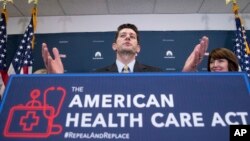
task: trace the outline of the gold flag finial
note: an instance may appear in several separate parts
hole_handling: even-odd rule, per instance
[[[0,2],[3,2],[3,9],[6,9],[6,6],[8,2],[14,3],[13,2],[13,0],[0,0]]]
[[[28,0],[28,3],[32,3],[33,2],[36,6],[38,4],[38,0]]]
[[[237,17],[238,15],[239,7],[237,3],[237,0],[225,0],[226,4],[227,5],[232,2],[233,3],[232,8],[233,13],[234,12]]]
[[[231,2],[236,3],[236,0],[224,0],[226,1],[226,5],[230,3]]]

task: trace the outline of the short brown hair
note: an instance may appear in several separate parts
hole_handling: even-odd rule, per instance
[[[210,69],[210,65],[211,59],[215,59],[213,60],[220,59],[226,59],[228,62],[228,70],[231,71],[238,71],[239,69],[239,65],[238,60],[235,54],[230,50],[226,48],[217,48],[213,50],[209,53],[209,54],[207,66],[208,71],[212,71]]]
[[[118,27],[117,30],[115,37],[115,43],[117,39],[120,31],[125,28],[127,28],[131,29],[136,33],[138,44],[140,43],[139,34],[138,30],[136,26],[134,24],[126,23],[127,24],[123,24]]]

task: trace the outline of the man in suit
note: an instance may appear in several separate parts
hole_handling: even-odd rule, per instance
[[[115,41],[112,45],[112,49],[116,52],[116,61],[112,65],[102,68],[95,70],[98,72],[117,72],[122,73],[122,72],[126,73],[139,72],[158,72],[162,71],[160,68],[152,66],[145,65],[140,63],[139,62],[136,58],[137,54],[139,53],[141,49],[140,44],[139,33],[136,26],[128,23],[129,24],[123,24],[118,27],[115,37]],[[42,46],[42,56],[48,73],[64,73],[64,68],[57,48],[53,48],[52,53],[53,51],[54,59],[51,56],[45,43],[43,43]],[[203,37],[200,42],[201,43],[197,44],[195,48],[187,60],[183,68],[183,71],[193,71],[196,67],[201,61],[203,56],[207,49],[208,45],[208,39],[207,37]]]
[[[142,64],[137,61],[136,60],[134,66],[129,67],[127,74],[128,73],[135,72],[161,72],[162,70],[160,68],[156,67],[143,64]],[[107,66],[103,68],[97,69],[96,72],[113,72],[126,73],[124,70],[122,66],[121,66],[119,70],[116,63],[112,63],[114,64]]]

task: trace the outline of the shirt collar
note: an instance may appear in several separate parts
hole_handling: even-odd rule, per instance
[[[118,69],[118,72],[121,73],[123,68],[123,67],[126,65],[121,62],[122,61],[116,60],[116,64]],[[126,66],[128,66],[131,72],[133,72],[135,63],[135,60],[133,60]]]

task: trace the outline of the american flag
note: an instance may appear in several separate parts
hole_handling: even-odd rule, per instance
[[[32,51],[32,47],[34,36],[34,30],[33,21],[33,17],[32,17],[30,22],[28,26],[27,27],[20,44],[10,65],[8,72],[9,76],[11,74],[31,74],[32,72],[33,58]]]
[[[0,26],[0,69],[2,77],[4,73],[5,75],[7,72],[6,56],[7,52],[7,40],[6,25],[6,16],[4,12],[1,13]]]
[[[236,24],[236,37],[234,49],[234,52],[237,56],[239,60],[239,65],[240,63],[241,70],[247,72],[248,77],[250,77],[250,55],[247,53],[247,49],[249,45],[247,39],[246,32],[244,27],[239,16],[236,16],[235,20]]]
[[[7,40],[6,23],[6,13],[4,11],[1,13],[0,22],[0,70],[1,74],[0,85],[1,83],[0,98],[2,94],[4,89],[7,82],[8,75],[7,74],[7,68],[8,70],[6,61],[7,47]]]

